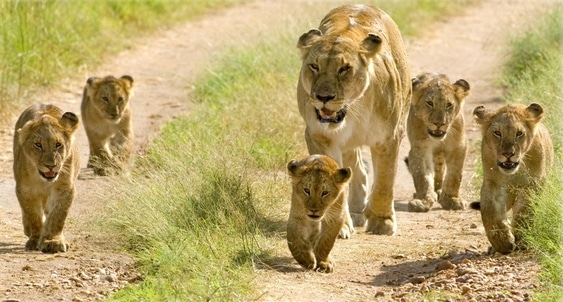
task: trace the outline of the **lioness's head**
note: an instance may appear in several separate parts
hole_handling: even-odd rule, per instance
[[[18,129],[19,141],[28,160],[37,167],[38,172],[42,179],[48,182],[52,182],[56,181],[61,173],[65,173],[63,166],[65,162],[72,152],[72,145],[75,133],[79,123],[78,118],[73,112],[66,112],[59,118],[46,114],[37,119],[32,120],[27,122],[22,128]]]
[[[123,115],[124,110],[128,104],[132,95],[133,79],[131,76],[125,75],[120,78],[116,78],[112,76],[107,76],[103,78],[92,77],[87,80],[86,91],[94,106],[107,120],[117,123],[119,122]]]
[[[292,181],[293,190],[292,197],[292,206],[297,206],[305,211],[307,216],[313,220],[319,220],[323,218],[327,209],[337,198],[341,194],[352,175],[351,168],[344,168],[340,169],[338,165],[334,160],[327,156],[321,155],[313,155],[299,161],[293,160],[288,163],[287,168]]]
[[[369,59],[374,57],[381,49],[382,40],[377,34],[368,34],[360,44],[347,36],[324,35],[316,28],[300,36],[297,46],[301,49],[303,64],[301,70],[301,83],[317,113],[318,120],[323,123],[341,123],[345,117],[350,104],[362,96],[370,83]]]
[[[442,74],[432,73],[423,73],[412,79],[413,94],[412,105],[415,109],[414,114],[425,122],[426,126],[426,130],[430,138],[439,140],[443,140],[446,136],[450,126],[460,112],[465,98],[469,95],[470,89],[469,85],[465,80],[461,79],[452,84],[446,76]]]
[[[479,106],[474,109],[473,114],[477,123],[481,125],[483,140],[483,153],[488,152],[494,154],[500,171],[506,174],[514,174],[518,169],[520,163],[528,151],[533,141],[536,125],[541,121],[544,112],[542,107],[539,104],[533,103],[527,106],[520,104],[514,104],[503,107],[495,111],[488,110],[483,106]]]

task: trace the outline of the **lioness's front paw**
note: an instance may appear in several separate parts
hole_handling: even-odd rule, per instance
[[[367,223],[366,232],[371,233],[378,235],[394,235],[396,228],[396,223],[394,219],[387,217],[371,217],[367,219]]]
[[[58,240],[46,240],[41,242],[39,248],[40,251],[44,253],[52,253],[63,252],[67,252],[70,246],[64,239],[60,239]]]
[[[319,261],[316,268],[315,269],[316,272],[325,273],[332,273],[334,269],[334,265],[332,261],[328,260],[329,261]]]
[[[350,225],[347,223],[345,223],[342,227],[339,233],[339,237],[343,239],[350,239],[352,234],[356,232],[355,231],[352,225]]]
[[[466,203],[462,198],[454,196],[443,194],[441,194],[438,201],[444,210],[462,210],[466,208]]]
[[[350,213],[353,222],[353,226],[356,227],[362,227],[365,225],[366,219],[363,213]]]
[[[408,206],[408,211],[411,212],[427,212],[432,208],[433,202],[430,200],[412,199],[414,200],[409,201]]]
[[[38,250],[38,238],[31,238],[26,242],[25,246],[25,250]]]

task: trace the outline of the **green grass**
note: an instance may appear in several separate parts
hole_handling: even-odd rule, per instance
[[[118,301],[139,300],[238,300],[254,296],[253,269],[256,262],[271,257],[283,236],[290,202],[290,186],[285,174],[285,165],[290,159],[303,156],[306,151],[303,138],[304,125],[297,111],[295,85],[301,63],[295,44],[298,36],[309,28],[305,24],[296,24],[283,32],[275,27],[259,41],[226,51],[219,62],[195,84],[195,110],[188,116],[179,118],[167,124],[159,137],[155,139],[142,158],[137,159],[135,173],[121,184],[117,202],[109,209],[111,223],[127,249],[138,261],[138,268],[145,277],[142,282],[116,294],[111,298]],[[414,1],[406,1],[412,13],[420,14]],[[410,21],[405,13],[405,19],[396,19],[400,26]],[[313,20],[303,17],[303,22],[317,23],[318,19]]]
[[[28,1],[5,0],[0,2],[0,121],[9,120],[7,117],[13,112],[18,112],[25,104],[25,97],[38,88],[57,83],[59,79],[89,70],[101,63],[104,59],[124,49],[133,47],[139,37],[150,33],[157,29],[173,25],[181,21],[193,19],[209,11],[249,0],[141,0],[54,1],[50,0]]]
[[[543,17],[536,27],[529,30],[522,35],[513,40],[510,46],[510,55],[504,69],[503,82],[506,86],[508,101],[528,104],[532,102],[540,103],[544,107],[546,114],[545,122],[550,131],[554,143],[556,159],[547,183],[540,192],[536,192],[533,199],[533,218],[531,222],[524,230],[524,238],[533,251],[539,256],[542,265],[541,278],[542,285],[533,298],[536,301],[563,301],[563,211],[562,207],[563,193],[563,125],[560,120],[563,113],[563,92],[561,83],[563,82],[562,54],[563,44],[563,5],[559,4],[553,11]]]

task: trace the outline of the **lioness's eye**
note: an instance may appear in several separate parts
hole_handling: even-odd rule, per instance
[[[318,72],[319,70],[319,69],[318,65],[314,64],[309,64],[309,68],[314,72]]]
[[[310,196],[310,190],[308,188],[304,188],[303,190],[306,195],[309,196]]]
[[[493,131],[493,135],[500,138],[501,136],[501,132],[499,131]]]
[[[431,108],[432,108],[434,104],[433,103],[432,101],[427,101],[426,104],[428,106]]]
[[[57,149],[61,148],[62,146],[63,145],[59,142],[57,142],[55,146]]]
[[[106,97],[102,97],[102,101],[107,104],[108,102],[109,104],[109,99]]]
[[[447,103],[446,106],[446,108],[450,108],[454,105],[451,103]]]
[[[524,135],[523,132],[519,131],[516,133],[516,137],[518,137],[518,138],[523,136]]]
[[[352,68],[348,65],[345,66],[340,68],[338,72],[341,76],[347,73],[347,72]]]
[[[40,143],[34,143],[34,147],[40,150],[42,149],[42,144]]]
[[[328,191],[324,191],[321,193],[321,197],[325,197],[329,195],[329,192]]]
[[[121,103],[125,100],[121,97],[119,97],[118,102]]]

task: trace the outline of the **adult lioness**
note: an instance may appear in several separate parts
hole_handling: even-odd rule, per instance
[[[29,238],[25,246],[26,250],[38,250],[49,253],[66,252],[69,246],[63,235],[64,224],[75,195],[75,183],[80,168],[78,147],[74,140],[74,134],[79,124],[77,116],[69,111],[65,113],[54,105],[34,105],[25,110],[16,122],[13,146],[14,161],[13,167],[16,184],[16,194],[22,211],[24,232]]]
[[[346,5],[334,9],[322,20],[318,29],[312,29],[300,37],[297,46],[301,49],[303,62],[297,89],[298,110],[306,123],[305,137],[310,154],[324,154],[330,156],[342,167],[352,167],[354,176],[349,185],[349,193],[346,211],[348,217],[340,234],[344,238],[349,238],[354,231],[353,225],[363,226],[367,217],[367,232],[392,235],[396,230],[396,220],[393,205],[394,185],[400,141],[404,135],[404,123],[411,93],[410,74],[402,38],[394,21],[379,8],[362,5]],[[367,198],[368,188],[367,173],[361,158],[361,148],[364,144],[370,147],[374,174],[373,189],[368,203]]]
[[[416,191],[414,199],[409,202],[409,211],[418,212],[426,212],[431,208],[434,202],[438,201],[443,208],[449,210],[459,210],[465,208],[465,203],[459,193],[467,147],[467,142],[465,136],[465,127],[462,109],[464,100],[470,90],[469,84],[465,80],[461,79],[452,84],[446,75],[434,73],[423,73],[412,79],[413,93],[412,101],[407,122],[407,133],[411,148],[408,156],[405,160],[412,176]]]
[[[131,111],[129,103],[132,94],[133,80],[131,76],[125,75],[120,78],[109,76],[102,78],[92,77],[88,79],[84,90],[81,111],[84,126],[88,138],[90,149],[90,156],[87,166],[94,169],[96,175],[107,175],[118,174],[127,167],[132,150],[134,137],[133,133]]]
[[[483,136],[481,149],[483,172],[483,182],[480,193],[480,207],[482,219],[487,236],[495,251],[506,254],[512,251],[520,242],[519,228],[525,220],[529,209],[529,189],[538,189],[547,174],[547,168],[553,164],[553,147],[551,138],[548,131],[541,121],[544,114],[543,108],[539,104],[533,103],[527,106],[520,104],[509,105],[494,111],[486,110],[484,106],[479,106],[474,109],[474,118],[481,126]],[[513,219],[512,229],[506,213],[512,208]]]
[[[292,190],[291,207],[287,229],[288,246],[294,258],[305,268],[327,273],[333,272],[334,264],[329,255],[345,219],[345,187],[352,175],[351,168],[340,168],[336,162],[327,156],[321,155],[312,155],[300,161],[292,161],[287,165],[288,172],[292,180]]]

